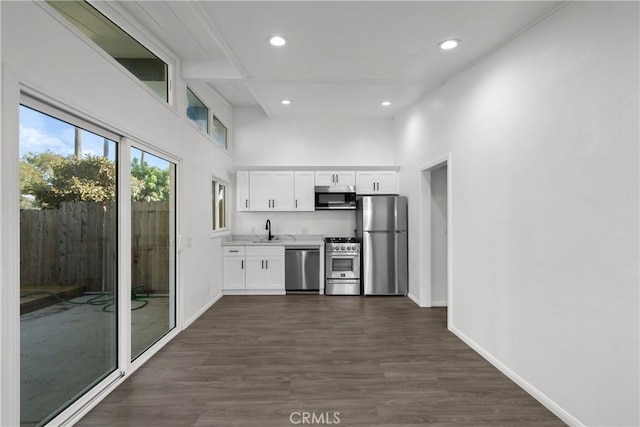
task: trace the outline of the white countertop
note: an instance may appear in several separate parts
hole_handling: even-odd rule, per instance
[[[230,235],[223,238],[222,243],[223,246],[299,246],[320,246],[324,245],[324,235],[303,234],[301,235],[275,235],[274,237],[275,241],[267,241],[266,235]]]

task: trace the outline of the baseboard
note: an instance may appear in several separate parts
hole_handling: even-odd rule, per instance
[[[448,306],[448,302],[446,300],[444,301],[432,301],[431,306],[434,307],[446,307]]]
[[[267,290],[259,289],[246,290],[223,290],[222,293],[224,295],[278,295],[286,295],[286,290],[273,290],[265,289]]]
[[[500,371],[515,383],[537,400],[544,406],[557,416],[564,422],[570,426],[581,427],[586,426],[562,408],[543,393],[529,383],[497,359],[487,351],[452,325],[447,328],[460,339]]]
[[[418,298],[413,295],[412,293],[408,293],[407,296],[410,299],[417,305],[420,307],[420,304]]]
[[[197,312],[189,319],[185,322],[183,329],[185,329],[189,326],[196,320],[216,303],[223,296],[222,292],[219,292],[216,296]]]

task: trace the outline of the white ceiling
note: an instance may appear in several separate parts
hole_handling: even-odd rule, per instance
[[[185,79],[205,81],[235,106],[260,105],[268,115],[321,115],[390,116],[413,103],[425,93],[442,84],[565,3],[560,1],[255,1],[121,1],[120,5],[155,36],[167,45],[181,60]],[[436,43],[449,38],[461,39],[461,47],[451,51],[440,51]],[[276,49],[266,42],[267,37],[274,34],[286,36],[288,44]],[[287,107],[280,104],[281,99],[290,99],[293,103]],[[393,102],[388,108],[379,105],[384,99]]]

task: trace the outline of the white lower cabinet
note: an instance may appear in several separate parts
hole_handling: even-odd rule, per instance
[[[223,288],[226,290],[241,290],[245,289],[245,246],[227,246],[223,248]]]
[[[229,293],[270,293],[281,294],[285,293],[284,280],[284,246],[261,246],[229,246],[224,248],[224,284],[223,289]],[[229,251],[242,249],[238,252],[229,252]],[[242,252],[242,256],[235,255]]]
[[[245,261],[244,257],[241,258],[237,257],[224,257],[224,289],[245,289]]]

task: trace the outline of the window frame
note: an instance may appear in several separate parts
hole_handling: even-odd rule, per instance
[[[212,142],[219,148],[226,152],[229,152],[229,129],[212,111],[211,126],[210,124],[211,129],[210,134]],[[217,122],[224,128],[225,132],[224,137],[225,137],[224,146],[218,143],[214,136],[214,132],[215,122]]]
[[[205,103],[199,95],[187,84],[185,87],[185,117],[188,123],[196,129],[209,137],[212,133],[212,110],[207,103]],[[206,131],[199,127],[195,121],[188,117],[187,111],[189,107],[189,103],[188,94],[190,91],[196,99],[206,107],[207,111],[206,118],[207,116],[207,127]]]
[[[71,32],[119,70],[130,79],[150,94],[152,98],[172,111],[177,114],[175,90],[175,71],[177,67],[178,60],[167,51],[157,39],[142,29],[142,25],[135,25],[131,18],[127,18],[128,14],[119,6],[106,2],[97,2],[93,0],[81,0],[88,4],[150,52],[167,65],[167,100],[163,99],[147,85],[124,66],[99,45],[88,37],[55,9],[44,1],[36,3]]]
[[[210,216],[212,223],[210,223],[211,238],[230,234],[230,220],[229,211],[230,187],[229,182],[212,173],[211,178],[210,196],[212,200]],[[223,185],[225,189],[224,198],[224,205],[225,225],[221,229],[219,226],[219,202],[217,201],[216,196],[219,192],[220,185]]]

